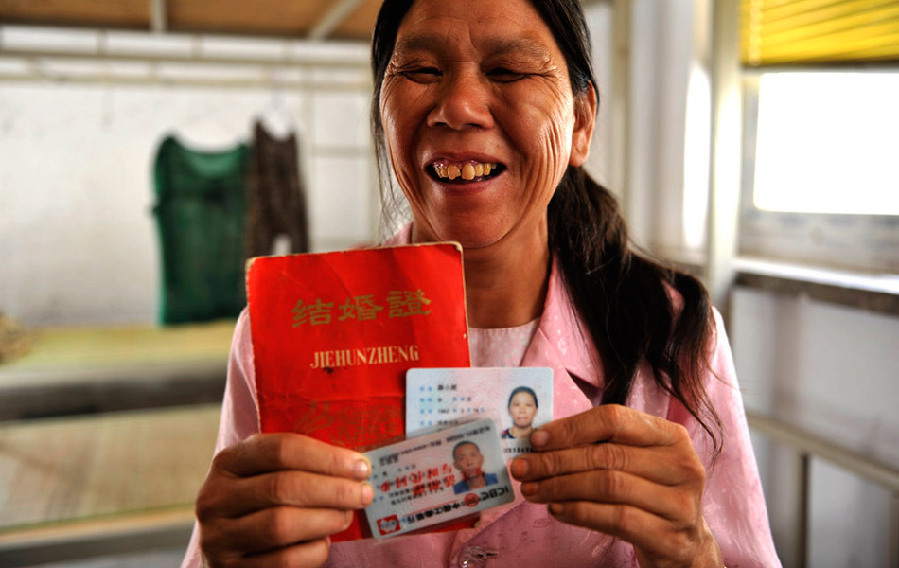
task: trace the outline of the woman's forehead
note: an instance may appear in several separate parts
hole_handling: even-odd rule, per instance
[[[485,38],[474,46],[483,56],[500,56],[513,54],[547,62],[552,60],[553,54],[551,48],[538,38],[528,37],[498,37],[494,36]],[[454,39],[448,37],[444,34],[425,32],[398,37],[396,49],[397,53],[420,51],[432,52],[439,55],[453,56],[462,45]]]
[[[501,2],[483,2],[418,0],[405,17],[398,31],[395,50],[399,53],[410,51],[426,51],[449,56],[459,55],[467,51],[476,51],[482,56],[494,56],[512,53],[548,61],[560,54],[551,32],[530,3],[525,0],[508,0]]]

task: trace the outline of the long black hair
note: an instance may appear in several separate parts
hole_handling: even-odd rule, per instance
[[[600,356],[604,371],[602,403],[626,404],[639,365],[644,361],[651,367],[656,383],[684,406],[712,438],[716,451],[720,449],[720,422],[707,397],[703,382],[709,367],[714,329],[710,299],[702,284],[692,276],[677,271],[632,249],[616,200],[606,188],[594,181],[582,167],[568,167],[548,207],[549,248],[556,258],[575,307],[585,323]],[[584,96],[591,88],[599,99],[590,54],[590,34],[578,0],[530,0],[551,32],[566,60],[574,96]],[[401,214],[387,158],[379,107],[381,83],[394,50],[398,28],[414,0],[385,0],[380,10],[373,35],[371,63],[374,81],[371,121],[381,179],[382,199],[389,214]]]

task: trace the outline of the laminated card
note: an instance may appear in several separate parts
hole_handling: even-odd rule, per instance
[[[362,451],[400,439],[404,433],[404,373],[411,367],[469,366],[461,247],[454,243],[436,243],[328,253],[255,258],[248,262],[247,281],[261,432],[297,432],[337,445]],[[331,538],[336,541],[370,537],[358,517],[347,530]]]
[[[414,436],[455,425],[474,416],[491,416],[501,427],[503,453],[507,459],[531,451],[529,436],[536,428],[553,419],[553,370],[546,367],[480,367],[476,368],[445,368],[411,369],[407,372],[406,436]]]
[[[412,438],[368,453],[373,469],[371,481],[375,491],[374,501],[365,509],[371,533],[377,538],[389,537],[423,529],[465,517],[488,508],[505,504],[514,500],[514,495],[501,452],[499,433],[494,420],[483,418],[435,433]]]

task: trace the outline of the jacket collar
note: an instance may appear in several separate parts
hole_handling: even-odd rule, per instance
[[[588,328],[582,318],[576,312],[566,284],[560,270],[557,260],[553,258],[543,311],[538,323],[538,328],[522,359],[522,366],[545,366],[565,368],[569,374],[597,388],[602,384],[601,364]],[[412,226],[410,222],[384,244],[390,245],[411,244]]]
[[[563,277],[557,260],[553,259],[544,307],[535,336],[528,348],[522,361],[522,366],[539,366],[546,365],[565,368],[569,374],[597,388],[602,385],[602,377],[600,360],[586,324],[576,311]]]

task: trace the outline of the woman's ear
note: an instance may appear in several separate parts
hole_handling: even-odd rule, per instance
[[[575,123],[573,133],[571,154],[569,164],[574,167],[580,167],[586,162],[589,152],[596,120],[597,102],[596,90],[591,82],[584,93],[576,96],[574,102]]]

